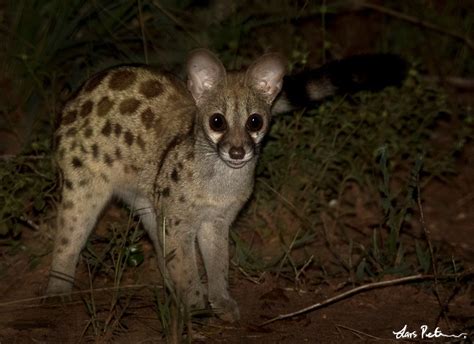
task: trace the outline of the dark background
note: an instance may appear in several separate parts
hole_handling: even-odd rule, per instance
[[[255,1],[39,0],[1,1],[0,7],[0,296],[0,342],[135,342],[146,338],[158,342],[190,331],[172,327],[169,304],[151,285],[159,278],[153,253],[140,228],[119,204],[106,212],[84,253],[77,277],[89,289],[89,281],[108,292],[79,296],[68,304],[41,305],[52,249],[57,179],[52,158],[51,140],[56,117],[67,97],[95,72],[120,63],[151,63],[183,77],[183,65],[189,50],[204,46],[216,52],[228,68],[239,69],[267,51],[277,51],[287,56],[291,73],[321,66],[326,62],[356,54],[386,52],[402,55],[410,65],[407,79],[400,88],[389,88],[375,94],[365,92],[334,97],[317,106],[275,118],[258,169],[255,194],[234,226],[231,286],[242,311],[242,322],[234,326],[194,323],[194,340],[206,342],[349,342],[393,339],[392,331],[407,325],[412,332],[424,324],[441,327],[444,333],[472,333],[474,241],[473,186],[474,2],[461,0],[369,1],[297,1],[285,0]],[[374,291],[305,315],[260,329],[256,325],[277,314],[290,312],[364,284],[420,274],[436,275],[441,280]],[[131,285],[126,291],[107,287]]]

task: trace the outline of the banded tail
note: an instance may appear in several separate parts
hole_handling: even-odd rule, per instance
[[[400,86],[406,76],[408,68],[407,62],[398,55],[390,54],[369,54],[365,55],[358,55],[330,62],[318,68],[285,77],[282,91],[273,106],[272,113],[276,115],[306,106],[312,103],[321,101],[326,98],[336,94],[351,93],[364,90],[377,91],[389,86]]]

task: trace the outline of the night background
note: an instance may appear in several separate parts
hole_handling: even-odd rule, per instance
[[[451,341],[469,343],[474,340],[474,109],[474,2],[460,0],[368,1],[319,1],[141,0],[7,0],[0,3],[0,343],[132,343],[185,342],[204,343],[357,343],[395,340],[394,330],[418,331],[423,324],[433,331],[438,325],[444,334],[467,334]],[[279,52],[287,58],[290,74],[316,68],[330,61],[365,53],[395,53],[407,60],[409,69],[401,87],[388,87],[380,91],[339,95],[292,113],[275,116],[258,165],[254,194],[232,227],[230,286],[242,314],[239,324],[227,324],[203,314],[189,318],[175,312],[163,288],[152,246],[140,225],[120,203],[114,203],[104,213],[81,256],[76,276],[77,287],[71,299],[53,302],[44,297],[52,254],[59,181],[53,162],[52,137],[61,108],[70,95],[93,74],[111,66],[145,62],[183,77],[187,52],[202,46],[215,52],[229,69],[242,69],[265,52]],[[376,284],[362,292],[302,314],[259,326],[278,315],[294,312],[363,285],[394,280],[383,288]]]

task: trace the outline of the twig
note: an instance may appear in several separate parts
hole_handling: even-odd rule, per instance
[[[301,274],[305,272],[303,271],[312,263],[314,256],[315,255],[311,255],[311,256],[302,267],[297,273],[295,279],[298,281]]]
[[[363,336],[370,338],[374,340],[383,341],[392,341],[397,342],[397,340],[385,338],[377,337],[361,331],[342,325],[336,324],[336,328],[341,328],[350,331],[356,335],[357,335],[361,340]]]
[[[22,159],[27,160],[39,160],[48,159],[52,157],[51,155],[20,155],[10,154],[6,154],[4,155],[0,155],[0,160]]]
[[[40,229],[39,225],[35,224],[32,220],[24,216],[20,216],[19,219],[21,221],[28,225],[31,228],[35,231],[39,231]]]
[[[309,306],[291,313],[283,314],[279,315],[264,322],[259,325],[260,327],[265,326],[276,321],[282,320],[306,313],[325,306],[335,302],[339,301],[348,297],[359,293],[363,291],[395,285],[407,283],[416,281],[429,280],[434,278],[434,275],[429,275],[417,274],[419,275],[414,275],[400,278],[392,280],[371,283],[357,287],[325,300],[325,301],[311,305]],[[452,275],[442,276],[447,277],[460,276],[465,274],[456,274]]]
[[[242,274],[243,276],[253,283],[258,285],[262,284],[261,283],[262,276],[266,273],[264,272],[260,275],[258,279],[255,278],[249,275],[242,267],[238,267],[238,269]],[[237,264],[233,264],[236,266],[237,266]]]
[[[465,205],[469,202],[474,199],[474,192],[472,192],[467,195],[463,197],[456,202],[457,207],[461,207]]]
[[[467,36],[454,31],[447,30],[443,28],[437,26],[430,22],[422,20],[422,19],[402,13],[380,5],[369,3],[362,1],[357,1],[357,5],[367,8],[410,23],[432,30],[445,35],[450,36],[465,43],[470,49],[474,50],[474,41]]]
[[[432,244],[431,233],[428,227],[426,226],[423,209],[421,202],[421,193],[420,184],[418,179],[420,175],[417,175],[417,203],[420,214],[420,220],[426,239],[429,248],[432,267],[434,275],[434,287],[435,295],[441,309],[441,313],[444,317],[449,327],[451,328],[449,320],[447,315],[445,311],[445,307],[442,302],[439,290],[438,275],[437,267],[436,265],[436,261]]]
[[[66,293],[51,295],[47,295],[36,297],[17,300],[6,302],[0,303],[0,307],[4,307],[13,305],[17,304],[26,303],[34,301],[41,301],[53,297],[67,297],[75,295],[90,294],[92,290],[87,289],[85,290],[75,291],[70,293]],[[137,289],[147,287],[155,287],[164,288],[160,286],[148,284],[136,284],[132,285],[125,285],[117,287],[111,287],[95,288],[93,292],[99,292],[119,290],[130,289]]]
[[[467,78],[456,76],[439,77],[435,76],[424,76],[426,77],[422,77],[422,80],[433,83],[444,83],[452,87],[462,90],[466,90],[466,91],[474,89],[474,78]]]
[[[147,45],[145,32],[143,15],[142,10],[142,5],[140,0],[137,0],[139,19],[140,28],[141,32],[143,49],[144,51],[145,63],[147,64],[149,63],[148,56],[148,50]]]

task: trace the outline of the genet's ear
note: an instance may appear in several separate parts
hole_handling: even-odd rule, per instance
[[[251,87],[262,93],[266,101],[271,104],[282,88],[283,78],[286,72],[286,60],[278,54],[274,53],[270,53],[262,56],[253,63],[248,69],[246,75],[246,84]]]
[[[225,68],[217,57],[207,49],[198,49],[191,52],[188,58],[187,65],[187,75],[188,79],[187,84],[189,90],[197,103],[201,100],[203,94],[214,89],[223,81],[225,81],[226,75]]]

